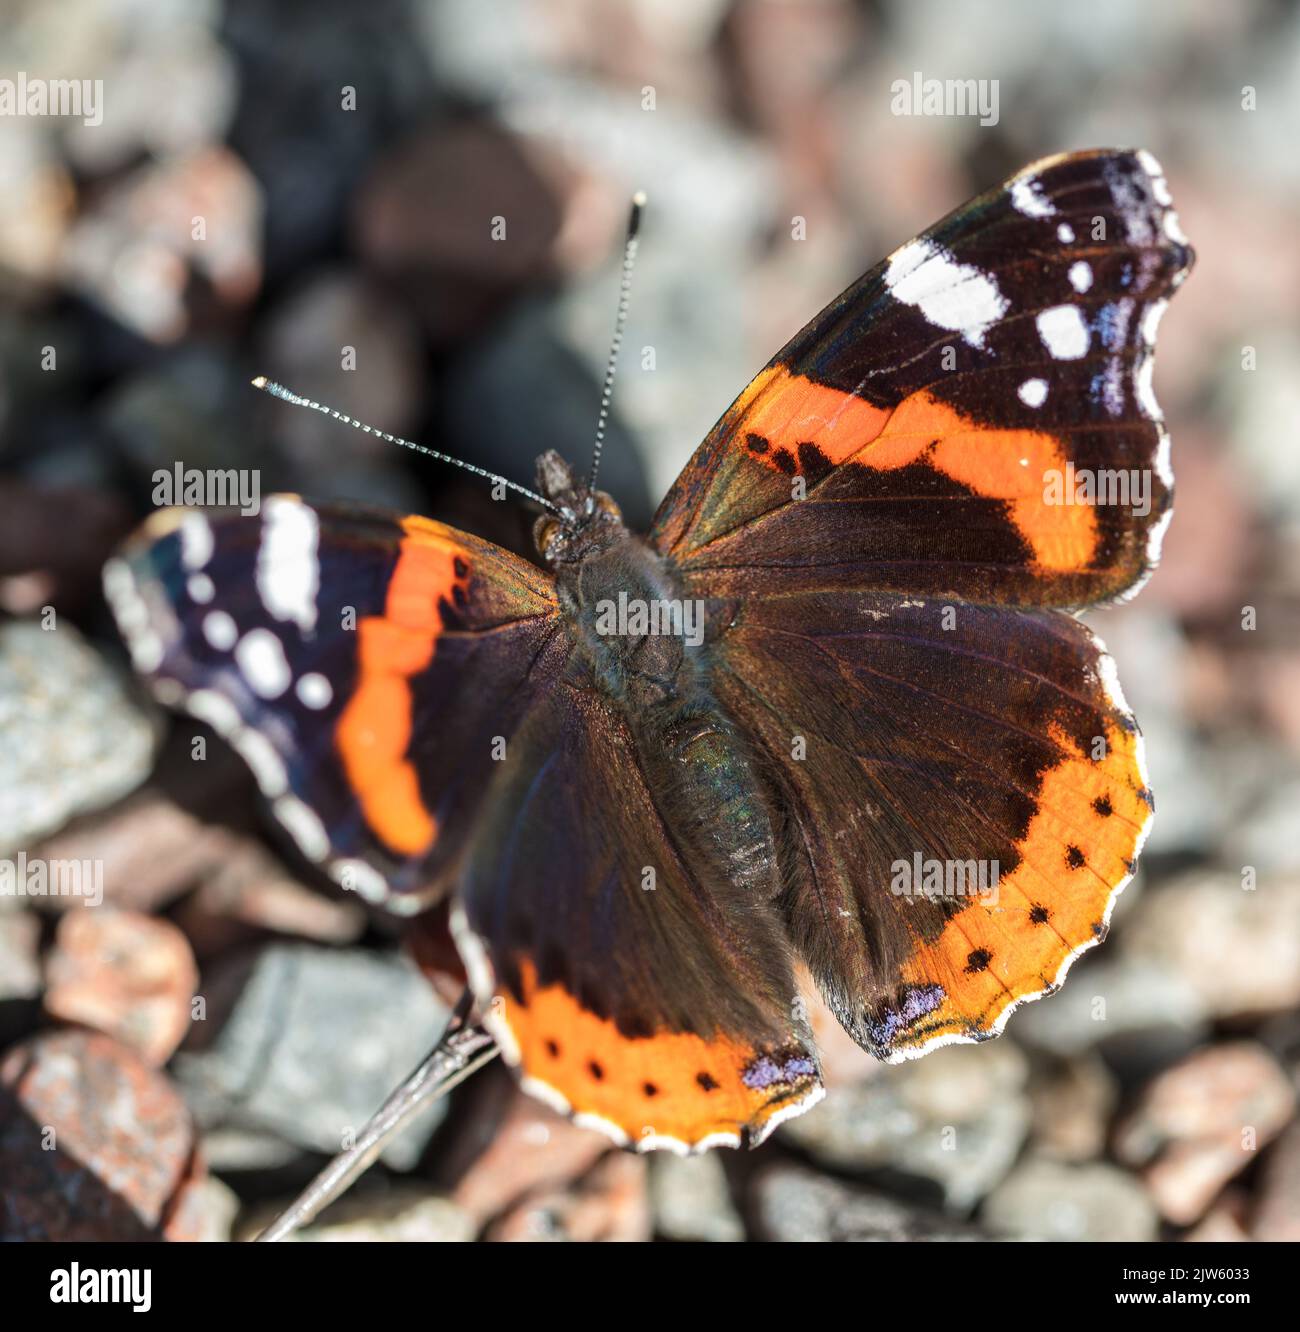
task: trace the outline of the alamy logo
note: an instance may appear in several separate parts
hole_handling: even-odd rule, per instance
[[[99,906],[103,899],[103,860],[62,860],[28,859],[26,852],[20,852],[15,859],[0,859],[0,897],[82,897],[87,905]]]
[[[82,1268],[75,1260],[68,1268],[55,1269],[51,1274],[50,1301],[56,1303],[107,1303],[130,1304],[134,1312],[148,1312],[151,1308],[151,1282],[152,1274],[150,1269],[110,1269]]]
[[[19,71],[15,79],[0,78],[0,116],[64,116],[81,117],[86,126],[93,127],[100,125],[103,119],[103,80],[49,79],[28,76],[25,71]]]
[[[1151,510],[1151,479],[1149,469],[1100,469],[1080,468],[1068,461],[1064,469],[1047,469],[1044,473],[1043,501],[1046,505],[1130,506],[1135,516],[1144,518]]]
[[[999,119],[999,81],[995,79],[949,79],[925,78],[921,71],[915,71],[910,81],[904,78],[895,79],[891,85],[891,113],[896,116],[930,116],[941,117],[978,115],[982,126],[996,126]]]
[[[1000,867],[998,860],[927,859],[916,851],[910,860],[898,859],[891,864],[891,891],[895,896],[922,897],[929,899],[979,896],[992,906],[998,902]]]
[[[649,600],[628,597],[627,592],[620,592],[617,600],[603,599],[596,603],[595,630],[601,636],[625,636],[639,639],[648,636],[681,637],[687,646],[697,647],[703,642],[704,603],[699,600],[679,600],[675,599]]]
[[[260,510],[260,472],[256,469],[198,469],[186,467],[178,461],[172,469],[158,469],[153,474],[154,489],[152,495],[153,504],[160,507],[184,506],[197,507],[238,507],[243,516],[255,516]]]

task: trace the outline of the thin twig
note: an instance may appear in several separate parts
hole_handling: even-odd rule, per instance
[[[321,1171],[296,1200],[257,1237],[259,1242],[284,1240],[298,1228],[312,1221],[323,1209],[338,1198],[373,1164],[385,1146],[421,1108],[442,1096],[496,1056],[498,1050],[491,1036],[481,1028],[467,1024],[473,997],[467,988],[458,1002],[440,1039],[425,1060],[388,1098],[382,1107],[364,1126],[355,1145],[339,1154]]]

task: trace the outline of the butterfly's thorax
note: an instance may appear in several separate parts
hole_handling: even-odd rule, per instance
[[[692,642],[701,617],[682,600],[680,582],[669,562],[638,537],[624,530],[615,541],[584,559],[556,569],[559,601],[572,627],[574,642],[604,691],[642,711],[670,705],[692,692],[699,672],[701,642]]]
[[[775,893],[775,838],[769,804],[745,745],[709,691],[708,645],[720,626],[709,623],[710,604],[685,600],[681,581],[672,562],[639,537],[624,531],[616,540],[577,563],[557,568],[559,602],[570,623],[578,660],[589,684],[601,690],[618,706],[637,742],[643,769],[700,876],[747,893]]]

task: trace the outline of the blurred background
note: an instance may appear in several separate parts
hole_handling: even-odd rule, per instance
[[[1178,506],[1159,572],[1135,603],[1094,615],[1145,732],[1158,818],[1108,944],[1081,961],[1060,996],[1020,1011],[1001,1040],[883,1069],[826,1025],[827,1100],[757,1153],[644,1159],[558,1120],[491,1066],[413,1127],[309,1237],[339,1239],[1300,1238],[1300,376],[1300,153],[1300,16],[1294,3],[904,3],[900,0],[370,0],[365,4],[255,0],[5,0],[0,6],[0,75],[103,80],[101,123],[0,113],[0,856],[100,861],[105,906],[0,896],[0,1218],[5,1238],[247,1237],[339,1148],[422,1055],[444,1017],[437,922],[404,928],[323,886],[263,824],[243,766],[191,723],[159,713],[135,688],[100,597],[99,567],[149,509],[156,468],[257,468],[262,485],[428,512],[526,552],[528,519],[477,482],[250,390],[259,372],[369,422],[528,483],[541,449],[588,457],[617,292],[622,229],[633,190],[650,195],[602,481],[639,526],[719,413],[784,340],[863,270],[968,197],[1042,154],[1099,145],[1143,146],[1160,158],[1199,262],[1162,326],[1155,386],[1173,434]],[[893,115],[892,83],[923,77],[998,80],[998,119]]]

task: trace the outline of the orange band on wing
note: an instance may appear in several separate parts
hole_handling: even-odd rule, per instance
[[[922,461],[980,496],[1007,502],[1012,522],[1031,549],[1037,566],[1046,571],[1076,571],[1091,565],[1098,539],[1096,512],[1091,504],[1048,504],[1043,497],[1048,474],[1064,475],[1066,462],[1059,439],[1046,432],[982,426],[925,391],[913,393],[892,410],[874,406],[858,396],[827,387],[778,365],[761,372],[733,408],[738,446],[758,462],[791,475],[799,470],[800,446],[812,445],[835,466],[849,461],[877,470],[892,470]]]
[[[904,970],[904,982],[916,987],[942,986],[944,998],[923,1021],[894,1040],[894,1050],[917,1049],[947,1035],[964,1036],[999,1029],[1002,1017],[1017,1001],[1043,993],[1059,980],[1074,955],[1102,939],[1112,898],[1128,877],[1151,815],[1150,796],[1142,778],[1137,734],[1113,725],[1106,734],[1106,756],[1093,760],[1056,727],[1051,736],[1068,754],[1043,776],[1037,811],[1018,846],[1021,862],[999,881],[996,901],[977,898],[947,922],[935,943],[922,946]]]
[[[742,430],[742,448],[747,437],[752,435],[771,447],[760,450],[752,439],[748,446],[760,460],[780,470],[780,450],[796,457],[799,443],[812,442],[835,465],[847,461],[879,435],[891,416],[891,409],[876,407],[859,397],[826,387],[777,365],[764,370],[749,385],[731,409]]]
[[[496,1027],[504,1026],[517,1050],[527,1089],[621,1141],[640,1146],[740,1145],[743,1130],[760,1139],[768,1122],[808,1107],[821,1097],[821,1082],[812,1057],[797,1044],[776,1052],[762,1052],[747,1043],[721,1035],[709,1040],[690,1033],[664,1033],[636,1039],[623,1035],[614,1023],[585,1010],[561,984],[538,987],[532,964],[522,964],[523,1003],[503,996],[494,1005]]]
[[[442,626],[438,603],[452,600],[457,586],[465,587],[469,565],[462,549],[433,535],[418,519],[403,520],[405,533],[388,588],[384,615],[363,618],[358,624],[358,675],[355,689],[338,722],[336,741],[347,776],[371,829],[390,849],[411,856],[429,849],[437,833],[436,821],[421,799],[417,774],[407,755],[411,737],[412,705],[411,677],[429,667]]]

